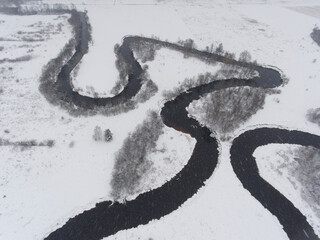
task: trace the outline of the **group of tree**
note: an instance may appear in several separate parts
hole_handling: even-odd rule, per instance
[[[319,212],[320,204],[320,150],[316,148],[310,147],[301,147],[296,148],[294,152],[295,157],[294,158],[297,164],[293,168],[291,172],[301,184],[304,190],[301,192],[302,196],[310,205],[314,209],[316,214],[320,217],[320,210]]]
[[[110,142],[113,138],[113,136],[110,130],[111,129],[106,129],[103,133],[102,130],[100,126],[96,126],[94,130],[93,137],[94,140],[97,141],[102,141],[104,140],[106,142]]]
[[[160,49],[162,47],[158,44],[155,44],[151,42],[145,41],[133,41],[130,43],[130,47],[133,52],[134,52],[136,59],[142,61],[140,62],[145,63],[148,61],[153,61],[156,55],[156,51]]]
[[[148,173],[153,163],[147,158],[147,154],[153,150],[156,146],[156,143],[159,137],[163,132],[164,125],[159,114],[155,111],[151,111],[141,125],[138,125],[134,131],[126,138],[120,150],[116,153],[114,166],[111,183],[112,189],[111,195],[115,201],[122,201],[131,196],[139,193],[142,176]]]
[[[204,96],[199,100],[192,102],[188,109],[189,113],[214,132],[218,133],[222,140],[228,140],[231,133],[260,109],[262,109],[265,101],[266,91],[260,88],[244,87],[234,87],[213,92]]]
[[[320,46],[320,29],[317,27],[315,27],[310,35],[313,40]]]

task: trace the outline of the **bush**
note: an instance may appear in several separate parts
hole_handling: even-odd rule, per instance
[[[130,47],[135,54],[135,57],[143,63],[147,62],[148,61],[153,61],[155,57],[156,53],[156,51],[160,49],[161,47],[160,45],[148,42],[139,41],[135,41],[130,44]]]
[[[222,55],[224,52],[223,44],[221,42],[216,49],[215,52],[215,53],[219,55]]]
[[[299,146],[293,152],[294,156],[294,160],[295,160],[297,164],[291,164],[285,168],[289,169],[290,174],[296,178],[302,186],[301,196],[305,199],[314,210],[318,217],[320,217],[320,150],[312,147],[307,147]],[[285,155],[281,157],[288,158]]]
[[[55,142],[54,140],[47,140],[46,143],[47,146],[50,147],[50,148],[54,146]]]
[[[193,101],[190,105],[188,110],[190,114],[199,120],[199,122],[205,125],[213,132],[218,132],[222,140],[227,140],[231,137],[228,135],[232,132],[259,110],[262,109],[265,101],[266,92],[264,89],[247,87],[234,87],[217,91],[207,94],[199,100]]]
[[[46,140],[38,143],[36,140],[32,140],[22,141],[12,142],[8,140],[0,138],[0,146],[13,146],[22,147],[22,149],[24,149],[37,146],[45,146],[50,147],[50,148],[54,146],[55,142],[54,140]]]
[[[104,132],[104,139],[107,143],[108,142],[112,141],[113,137],[113,136],[110,130],[108,129],[107,128]]]
[[[120,46],[121,45],[117,44],[114,47],[114,52],[116,56],[116,59],[115,64],[117,69],[119,73],[119,77],[115,85],[111,91],[111,93],[115,95],[119,94],[124,87],[128,84],[128,77],[129,73],[131,70],[131,66],[128,65],[124,60],[119,50]]]
[[[9,62],[9,63],[13,63],[27,61],[31,60],[33,58],[29,55],[25,55],[25,56],[18,57],[18,58],[11,59],[5,58],[0,60],[0,63]]]
[[[315,27],[310,35],[313,40],[320,46],[320,29],[317,27]]]
[[[320,126],[320,108],[315,108],[317,109],[312,109],[308,110],[307,117],[307,118],[310,122],[315,123]]]
[[[3,7],[10,7],[15,6],[17,7],[21,5],[22,1],[23,0],[1,0],[0,2],[0,6]]]
[[[147,117],[142,124],[138,125],[133,133],[130,133],[128,137],[124,141],[123,145],[120,150],[116,154],[115,159],[115,163],[111,182],[112,190],[111,194],[114,200],[119,201],[126,199],[129,196],[139,193],[139,187],[142,176],[148,172],[152,165],[151,161],[146,158],[148,152],[152,151],[156,146],[156,142],[161,134],[162,134],[164,125],[158,113],[153,111],[148,113]]]
[[[102,131],[101,128],[102,127],[96,126],[94,130],[93,137],[94,141],[102,141],[103,137]]]
[[[200,74],[195,78],[186,78],[179,86],[174,88],[171,90],[163,91],[162,95],[166,100],[170,100],[176,97],[183,92],[184,92],[193,87],[199,86],[214,81],[218,79],[218,77],[217,75],[213,75],[210,73],[206,73],[204,74]]]
[[[191,88],[194,87],[209,83],[217,80],[221,80],[231,78],[237,78],[248,79],[253,77],[257,75],[257,72],[252,69],[234,65],[226,64],[224,64],[215,74],[207,73],[203,74],[199,74],[197,77],[193,78],[188,78],[184,80],[185,81],[181,83],[179,87],[175,87],[173,90],[163,91],[163,97],[167,100],[173,99],[174,98],[183,92],[186,91]]]
[[[142,74],[141,73],[140,77],[142,80],[142,85],[140,90],[136,95],[134,98],[134,101],[138,103],[142,103],[147,101],[148,100],[158,92],[158,86],[151,80],[149,75],[147,71],[147,67],[144,67]]]
[[[246,51],[241,52],[239,57],[239,61],[242,62],[247,62],[247,63],[251,62],[251,55],[248,51],[244,50]]]
[[[73,142],[72,140],[69,144],[69,148],[73,148],[75,144],[74,140]]]
[[[184,56],[184,58],[188,58],[189,56],[188,49],[192,49],[196,47],[194,42],[195,41],[191,39],[188,39],[184,40],[179,40],[178,43],[184,47],[186,51],[183,52]]]

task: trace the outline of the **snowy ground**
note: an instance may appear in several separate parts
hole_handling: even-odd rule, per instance
[[[63,110],[49,104],[38,90],[38,80],[43,66],[58,53],[71,36],[70,27],[65,16],[14,16],[0,15],[0,50],[0,59],[16,59],[23,56],[32,56],[28,61],[11,62],[7,60],[0,64],[1,77],[0,86],[0,138],[14,141],[35,139],[39,141],[46,139],[56,140],[53,148],[37,147],[23,150],[13,147],[0,147],[0,199],[0,240],[25,240],[41,239],[72,216],[92,207],[95,203],[109,198],[111,172],[113,167],[114,154],[121,146],[128,133],[133,131],[136,125],[142,122],[148,109],[160,109],[164,101],[162,95],[163,90],[170,90],[186,79],[205,72],[214,72],[218,69],[192,58],[184,59],[182,54],[164,49],[159,50],[154,61],[148,62],[150,78],[160,87],[158,93],[135,110],[113,117],[71,117]],[[213,43],[216,47],[221,41],[225,50],[239,54],[246,49],[260,63],[278,67],[290,80],[279,95],[267,97],[265,107],[234,133],[234,137],[247,129],[261,124],[282,126],[320,134],[320,127],[307,121],[305,115],[308,109],[319,107],[320,73],[320,48],[309,38],[314,25],[320,26],[317,1],[228,1],[187,1],[133,1],[101,1],[86,2],[74,1],[79,9],[86,9],[92,26],[93,42],[82,62],[74,85],[85,90],[90,85],[98,92],[108,96],[118,76],[114,63],[115,59],[113,48],[126,35],[156,36],[174,42],[180,39],[192,38],[200,50]],[[244,189],[232,170],[229,157],[230,142],[222,142],[218,167],[203,188],[176,211],[158,221],[130,230],[120,232],[106,239],[233,239],[237,240],[288,239],[276,218],[267,211]],[[155,178],[153,187],[181,168],[191,153],[194,143],[189,137],[168,129],[158,143],[159,148],[168,147],[167,155],[178,159],[170,165],[156,165],[158,170],[148,177],[148,182]],[[320,236],[320,221],[299,195],[299,188],[287,187],[292,183],[271,168],[259,166],[262,176],[266,177],[306,215],[316,232]],[[96,125],[112,130],[114,140],[109,143],[95,143],[92,138],[93,129]],[[272,151],[263,146],[257,150],[258,161]],[[27,42],[22,36],[38,38],[37,42]],[[156,163],[167,156],[154,155]],[[32,31],[45,31],[38,35]],[[166,172],[163,179],[160,172]],[[63,31],[58,31],[59,23]],[[46,0],[50,3],[59,1]],[[73,141],[75,146],[68,146]],[[177,141],[166,141],[172,138]]]
[[[295,158],[296,157],[294,153],[295,149],[297,149],[297,145],[279,144],[270,144],[256,149],[254,155],[257,159],[257,163],[262,175],[261,176],[277,189],[287,198],[306,216],[308,221],[312,226],[316,226],[318,232],[320,231],[319,218],[319,209],[316,213],[314,210],[320,206],[313,206],[317,203],[311,202],[309,204],[304,200],[302,194],[304,190],[303,185],[297,181],[295,177],[293,172],[299,165]],[[288,156],[288,159],[283,157],[284,156]],[[306,161],[310,161],[310,159],[306,159]],[[273,174],[276,172],[278,174]]]

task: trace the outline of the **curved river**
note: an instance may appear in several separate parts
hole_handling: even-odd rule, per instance
[[[137,37],[125,37],[119,51],[123,58],[131,67],[128,84],[120,94],[112,98],[92,98],[81,95],[71,89],[70,74],[73,69],[80,61],[88,48],[85,33],[86,22],[82,20],[81,37],[77,41],[76,52],[62,68],[57,81],[58,91],[64,92],[66,101],[70,101],[76,105],[89,108],[96,105],[103,106],[109,103],[117,104],[133,97],[141,89],[141,78],[142,68],[134,57],[130,46],[131,42],[147,42],[152,43],[197,57],[203,57],[210,60],[252,68],[258,72],[260,76],[249,79],[239,79],[235,78],[224,80],[216,81],[189,89],[165,104],[161,111],[161,117],[166,125],[184,133],[190,134],[197,142],[190,158],[184,168],[172,179],[160,187],[149,192],[141,194],[135,199],[124,204],[108,201],[98,203],[95,207],[80,214],[68,220],[64,225],[47,236],[45,240],[98,240],[116,233],[121,230],[132,228],[142,224],[146,224],[153,219],[159,219],[175,210],[196,193],[203,186],[205,181],[210,178],[217,164],[219,154],[218,149],[218,140],[212,136],[209,129],[201,126],[195,119],[189,118],[186,108],[192,101],[200,98],[204,94],[231,87],[246,86],[257,88],[273,88],[279,86],[282,82],[280,73],[276,70],[228,59],[218,55],[193,49],[185,48],[179,45],[149,38]],[[236,138],[231,149],[231,159],[234,170],[245,188],[266,208],[278,218],[289,238],[297,240],[311,239],[316,240],[318,238],[304,216],[294,207],[290,201],[261,178],[252,155],[255,148],[262,145],[277,141],[278,136],[286,143],[294,143],[319,146],[319,136],[293,131],[289,135],[287,130],[266,128],[249,131]]]

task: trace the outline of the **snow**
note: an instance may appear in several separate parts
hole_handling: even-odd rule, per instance
[[[93,44],[89,48],[89,53],[83,57],[78,74],[73,83],[75,88],[86,90],[86,88],[92,86],[99,95],[104,97],[113,96],[110,92],[118,78],[118,71],[115,66],[115,62],[116,58],[114,52],[114,47],[116,43],[121,44],[123,37],[130,35],[142,35],[148,37],[155,36],[175,42],[180,39],[190,38],[191,36],[187,28],[171,9],[160,7],[147,6],[142,8],[138,8],[131,6],[99,6],[90,6],[86,7],[88,14],[89,20],[92,26],[92,32]],[[167,23],[172,22],[171,28],[168,28]],[[78,91],[82,94],[87,95],[86,91]],[[152,19],[152,21],[146,22],[146,19]],[[178,29],[176,31],[172,32],[172,28]],[[157,30],[154,29],[156,25]]]
[[[148,153],[146,157],[152,164],[151,168],[148,171],[141,179],[141,185],[139,188],[140,193],[146,192],[156,188],[161,187],[165,183],[171,179],[186,165],[188,160],[191,155],[196,142],[195,139],[191,138],[189,135],[183,134],[171,128],[165,126],[163,130],[165,132],[160,135],[155,148],[152,152]],[[132,200],[137,196],[132,196],[126,200]]]
[[[258,167],[261,174],[261,177],[267,181],[278,190],[298,208],[306,217],[311,226],[315,229],[318,235],[320,234],[320,219],[312,209],[310,205],[302,198],[303,187],[299,181],[297,180],[295,176],[292,176],[292,172],[296,165],[293,152],[297,147],[299,145],[279,144],[270,144],[265,146],[257,148],[254,153],[254,157],[256,158]],[[281,155],[289,156],[285,160]]]
[[[228,151],[230,147],[229,143],[223,142],[221,148],[221,156],[217,167],[212,177],[206,183],[205,187],[201,188],[197,194],[186,202],[177,210],[169,215],[162,218],[158,221],[153,221],[145,226],[140,226],[134,229],[120,232],[106,239],[158,239],[162,240],[167,239],[229,239],[233,240],[244,239],[288,239],[285,234],[276,218],[263,208],[243,187],[233,172],[229,161],[223,161],[230,157]]]
[[[113,117],[95,116],[75,118],[59,107],[50,105],[38,91],[38,80],[43,66],[59,52],[71,37],[71,30],[66,17],[57,19],[55,15],[25,16],[0,15],[0,30],[2,38],[18,39],[17,31],[32,31],[30,25],[42,21],[44,26],[62,24],[62,32],[49,29],[44,41],[26,43],[22,41],[0,41],[4,49],[0,53],[0,59],[7,58],[12,59],[31,54],[32,60],[12,63],[7,62],[0,64],[1,77],[0,88],[4,90],[0,95],[0,138],[16,141],[35,139],[39,141],[52,138],[56,143],[52,148],[38,147],[22,150],[16,147],[0,147],[0,199],[0,239],[9,240],[41,239],[76,214],[93,207],[95,203],[109,199],[110,183],[115,153],[122,145],[123,141],[144,119],[149,109],[161,109],[164,102],[162,92],[177,86],[186,78],[191,78],[201,73],[217,71],[219,67],[206,64],[191,58],[184,59],[182,54],[165,49],[157,51],[155,60],[147,63],[151,79],[158,85],[160,91],[156,95],[133,111]],[[290,80],[279,95],[267,97],[265,107],[234,133],[234,137],[246,130],[260,125],[279,126],[320,134],[320,127],[307,121],[305,115],[308,109],[319,107],[320,87],[319,48],[309,36],[315,24],[320,26],[320,19],[309,9],[319,5],[317,1],[282,1],[278,0],[260,1],[209,1],[133,1],[73,1],[79,9],[87,10],[92,29],[93,44],[89,48],[89,53],[84,57],[74,82],[76,88],[82,88],[86,94],[86,86],[92,86],[100,95],[109,96],[118,76],[114,63],[115,59],[113,48],[116,43],[121,43],[123,37],[129,35],[155,36],[174,42],[180,39],[192,38],[200,50],[213,43],[223,43],[224,49],[237,55],[247,49],[259,63],[278,67]],[[213,175],[197,193],[176,211],[147,225],[120,232],[106,239],[247,239],[288,239],[277,219],[272,215],[244,189],[232,170],[229,156],[230,142],[221,142],[219,163]],[[161,149],[165,142],[169,151],[163,154],[150,154],[157,164],[157,170],[145,180],[154,182],[150,187],[159,186],[183,166],[193,150],[194,139],[167,128],[156,145]],[[286,179],[267,168],[259,165],[260,173],[279,188],[303,212],[320,235],[319,222],[308,206]],[[93,129],[97,125],[103,129],[110,128],[114,138],[110,143],[97,143],[92,139]],[[267,146],[257,150],[258,158],[263,160],[271,150]],[[160,163],[166,157],[175,158],[171,166]],[[50,3],[56,3],[60,1],[45,0]],[[73,140],[74,146],[68,147]],[[11,133],[4,133],[7,128]]]

